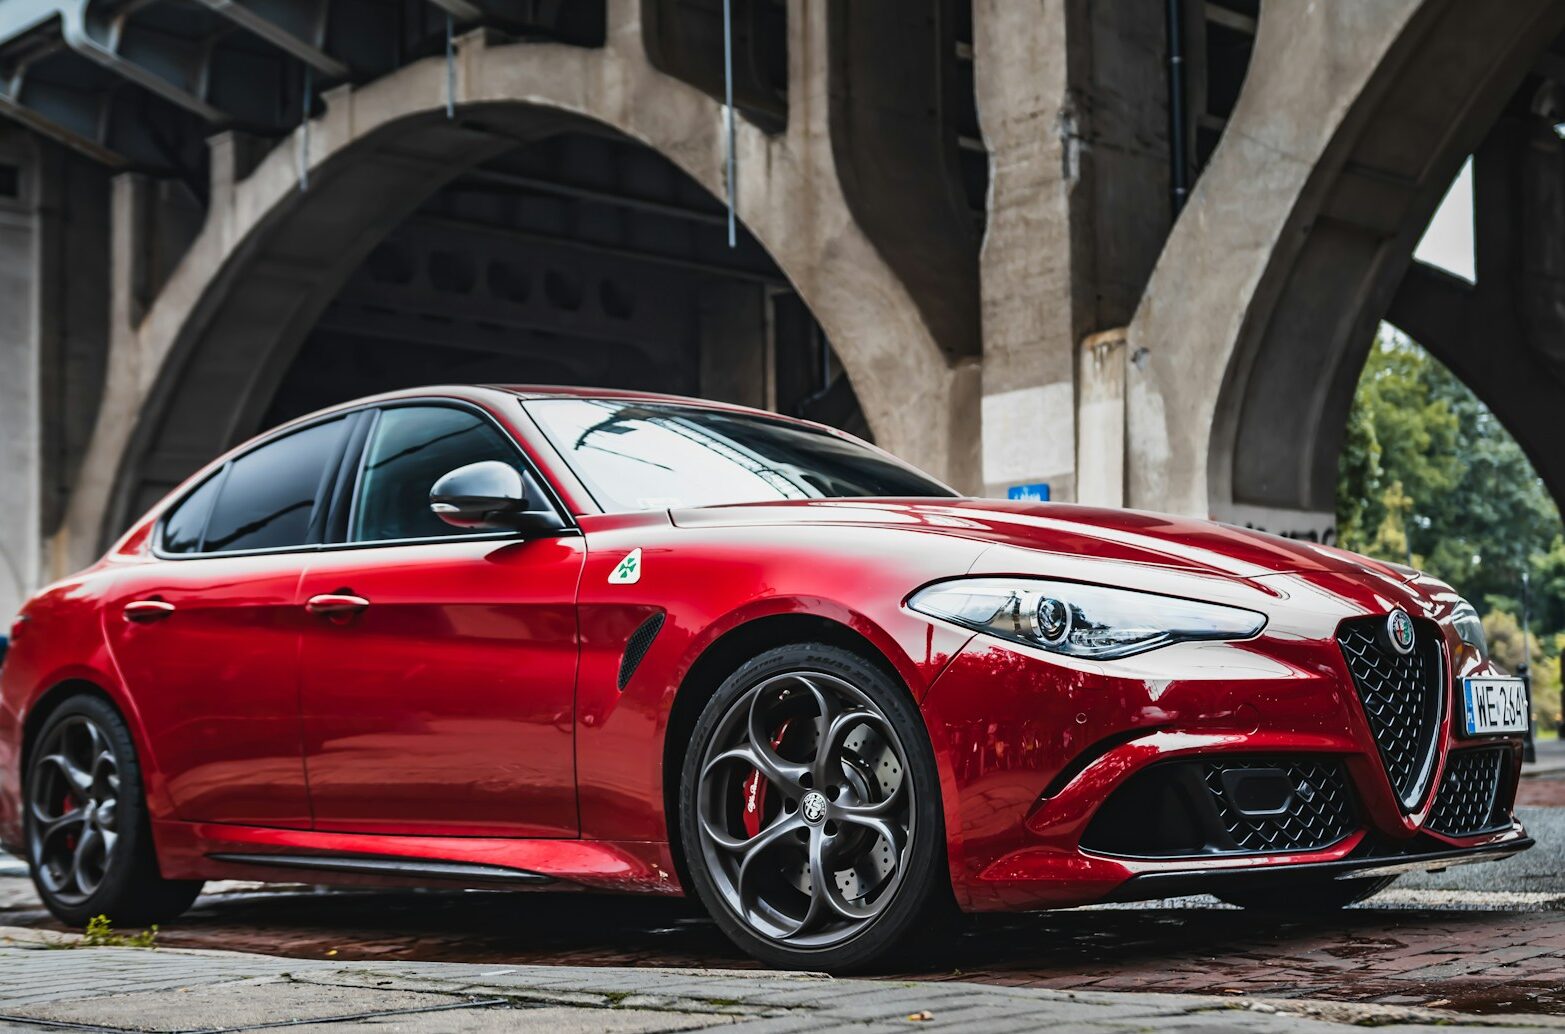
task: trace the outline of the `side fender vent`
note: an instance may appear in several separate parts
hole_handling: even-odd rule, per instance
[[[620,664],[617,682],[618,689],[623,692],[663,626],[665,618],[664,612],[660,611],[645,619],[635,630],[628,639]]]

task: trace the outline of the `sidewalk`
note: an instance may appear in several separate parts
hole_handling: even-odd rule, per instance
[[[1565,774],[1565,739],[1538,740],[1535,745],[1536,753],[1536,761],[1522,764],[1522,777]]]
[[[1052,1031],[1113,1032],[1134,1030],[1327,1034],[1346,1034],[1346,1025],[1373,1025],[1389,1030],[1565,1029],[1565,1018],[1505,1016],[1482,1017],[1380,1006],[1131,993],[1071,992],[905,981],[840,980],[820,975],[747,971],[477,965],[436,963],[334,963],[220,952],[115,948],[57,948],[67,937],[30,930],[0,927],[0,1030],[234,1031],[308,1023],[312,1032],[515,1032],[647,1034],[721,1027],[750,1034],[814,1031]]]

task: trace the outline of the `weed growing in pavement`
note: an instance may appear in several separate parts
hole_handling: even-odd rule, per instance
[[[145,930],[134,933],[122,933],[114,930],[110,919],[105,915],[99,915],[90,919],[81,937],[74,940],[61,940],[50,943],[49,947],[58,949],[112,947],[151,949],[155,947],[159,928],[155,924]]]

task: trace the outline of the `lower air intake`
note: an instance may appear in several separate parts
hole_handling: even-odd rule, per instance
[[[1232,854],[1295,854],[1323,850],[1341,842],[1360,828],[1353,793],[1340,761],[1297,756],[1177,761],[1155,765],[1131,778],[1103,804],[1081,840],[1083,850],[1126,857],[1167,858]]]
[[[1448,836],[1470,836],[1505,828],[1511,823],[1511,779],[1510,750],[1502,746],[1452,752],[1435,798],[1435,804],[1427,824],[1430,829]]]

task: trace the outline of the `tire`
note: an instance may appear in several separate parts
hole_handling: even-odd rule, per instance
[[[69,697],[47,718],[31,748],[23,790],[26,852],[34,884],[49,911],[67,925],[79,927],[100,914],[122,928],[143,926],[177,917],[191,905],[202,887],[201,881],[167,880],[159,872],[141,775],[129,729],[117,711],[104,699],[86,694]]]
[[[1280,883],[1250,890],[1235,890],[1216,894],[1220,900],[1248,909],[1277,914],[1303,916],[1336,911],[1371,897],[1395,882],[1396,876],[1345,880],[1316,877]]]
[[[924,723],[905,689],[877,667],[851,651],[816,643],[775,647],[748,661],[726,679],[705,707],[692,733],[682,768],[678,800],[678,822],[692,888],[721,930],[743,951],[774,966],[854,973],[939,953],[948,945],[957,913],[950,889],[938,776]]]

